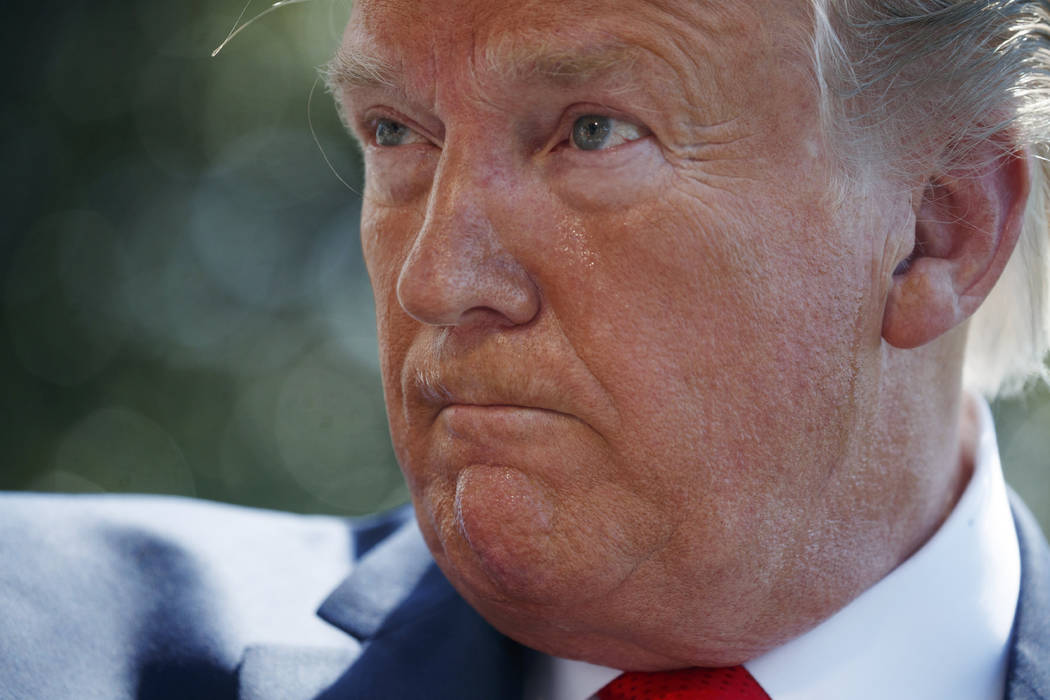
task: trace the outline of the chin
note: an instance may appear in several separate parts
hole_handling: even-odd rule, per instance
[[[445,514],[451,526],[443,529],[454,541],[443,543],[453,577],[460,578],[476,597],[536,605],[563,604],[573,587],[565,585],[564,559],[558,555],[559,539],[554,524],[557,506],[534,479],[515,469],[487,466],[471,466],[458,473],[451,512]]]
[[[438,486],[423,495],[429,523],[428,543],[444,573],[463,595],[478,605],[508,605],[532,608],[575,606],[618,585],[634,566],[624,562],[611,547],[615,538],[601,536],[603,523],[587,522],[578,503],[552,498],[539,482],[518,469],[487,465],[472,465],[457,472],[453,482]]]

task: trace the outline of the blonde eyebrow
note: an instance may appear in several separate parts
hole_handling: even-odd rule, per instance
[[[486,61],[490,70],[504,79],[525,82],[543,81],[569,87],[585,83],[601,75],[630,68],[637,60],[640,48],[617,41],[604,43],[565,47],[553,47],[539,43],[517,41],[497,43],[487,52]]]
[[[324,67],[322,73],[329,90],[336,94],[341,90],[349,88],[391,88],[397,86],[399,70],[374,53],[367,52],[356,46],[341,46]]]

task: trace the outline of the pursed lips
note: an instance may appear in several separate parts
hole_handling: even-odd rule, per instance
[[[526,411],[535,412],[576,419],[574,415],[548,408],[517,403],[501,403],[467,402],[453,401],[439,408],[438,415],[450,410],[460,411],[465,410],[500,412]]]
[[[577,422],[595,430],[585,416],[586,388],[570,378],[553,379],[540,368],[522,368],[518,362],[474,362],[466,372],[460,364],[435,362],[423,363],[402,373],[406,418],[417,427],[440,425],[453,436],[469,434],[479,439],[487,433],[493,438],[500,437],[537,439],[537,431],[566,420]]]
[[[416,395],[438,415],[451,408],[464,408],[498,410],[524,410],[545,412],[575,418],[573,414],[554,407],[557,402],[532,395],[539,392],[518,391],[508,390],[508,382],[495,379],[485,381],[475,374],[466,381],[449,381],[442,372],[415,370],[411,384],[412,394]],[[510,379],[514,384],[541,385],[549,383],[527,379],[527,375],[517,374]]]
[[[535,448],[556,444],[562,428],[581,425],[582,421],[574,416],[558,411],[515,404],[450,403],[442,407],[436,415],[433,424],[441,433],[455,441],[482,449],[482,454],[491,454],[488,449],[500,446],[522,446],[527,444]]]
[[[400,374],[401,401],[404,419],[417,430],[430,425],[453,409],[467,409],[491,415],[516,413],[533,421],[543,417],[577,420],[602,436],[615,433],[620,427],[620,419],[612,398],[567,343],[533,341],[521,336],[478,339],[470,335],[446,332],[417,338],[403,359]]]

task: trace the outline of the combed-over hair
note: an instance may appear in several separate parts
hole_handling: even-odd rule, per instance
[[[905,176],[956,168],[977,147],[988,153],[987,145],[1027,147],[1033,156],[1031,172],[1032,187],[1018,248],[994,290],[970,323],[964,383],[988,396],[1016,391],[1034,377],[1046,375],[1043,361],[1050,345],[1050,303],[1047,276],[1050,259],[1047,207],[1050,193],[1050,0],[813,0],[815,21],[814,55],[822,99],[822,120],[842,160],[845,188],[862,189],[866,175],[878,162]]]

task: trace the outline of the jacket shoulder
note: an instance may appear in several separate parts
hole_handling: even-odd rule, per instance
[[[344,647],[353,641],[315,617],[315,610],[328,593],[351,570],[358,534],[350,523],[342,518],[292,515],[171,497],[75,496],[32,494],[0,494],[0,673],[0,686],[17,698],[233,697],[236,681],[234,672],[247,646],[273,643]],[[361,532],[383,528],[379,521],[362,526]]]
[[[1050,700],[1050,547],[1035,518],[1015,493],[1011,492],[1011,502],[1021,555],[1021,583],[1011,647],[1007,697],[1011,700]]]

